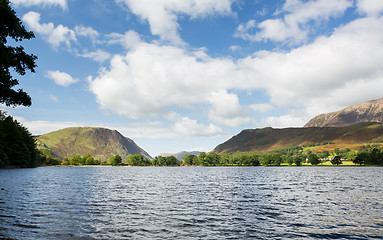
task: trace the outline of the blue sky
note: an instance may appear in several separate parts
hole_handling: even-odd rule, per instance
[[[22,42],[27,52],[38,56],[38,71],[18,78],[23,89],[32,96],[32,107],[2,108],[14,116],[34,134],[41,134],[67,127],[80,126],[98,126],[117,130],[134,141],[151,155],[186,150],[210,151],[216,146],[244,129],[268,127],[300,127],[317,114],[338,110],[350,105],[382,97],[383,81],[383,0],[164,0],[11,0],[11,5],[28,30],[32,30],[37,38]]]

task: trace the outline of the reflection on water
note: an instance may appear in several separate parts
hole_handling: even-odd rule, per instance
[[[383,168],[372,167],[243,167],[67,167],[60,168],[47,168],[0,170],[0,202],[0,239],[162,239],[249,239],[383,239]]]

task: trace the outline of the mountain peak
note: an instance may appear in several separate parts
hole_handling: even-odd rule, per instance
[[[61,159],[66,158],[70,158],[75,155],[79,155],[83,156],[89,153],[95,158],[105,162],[110,157],[116,155],[120,155],[124,161],[129,155],[140,154],[147,158],[151,159],[150,155],[142,149],[129,138],[125,137],[117,131],[99,127],[71,127],[41,135],[35,138],[40,149],[46,149],[51,152],[53,156]]]
[[[353,105],[345,108],[339,111],[329,113],[321,114],[315,117],[303,126],[306,127],[340,127],[347,126],[362,122],[383,122],[383,98],[377,100],[373,100],[359,104]]]

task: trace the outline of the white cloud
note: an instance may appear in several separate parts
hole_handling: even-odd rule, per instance
[[[290,116],[310,118],[319,113],[337,110],[352,104],[382,97],[381,92],[377,91],[383,86],[383,18],[375,19],[365,18],[356,20],[336,30],[332,36],[319,38],[311,44],[303,46],[286,53],[269,52],[267,55],[264,51],[259,57],[248,58],[243,60],[243,64],[254,69],[260,79],[263,79],[264,87],[271,98],[271,103],[278,106],[290,107],[294,106],[306,109],[306,113]]]
[[[209,119],[213,121],[224,125],[233,127],[238,126],[249,123],[251,121],[247,113],[241,106],[237,95],[229,93],[225,90],[220,90],[222,91],[212,92],[208,98],[208,101],[212,104],[212,108],[209,113]]]
[[[56,101],[54,102],[58,102],[59,101],[57,97],[53,95],[50,95],[51,100]]]
[[[265,41],[269,40],[279,42],[287,41],[293,44],[301,43],[305,41],[313,28],[309,26],[313,20],[317,24],[326,21],[330,18],[342,15],[346,10],[348,8],[352,6],[352,1],[348,0],[312,0],[305,2],[298,0],[287,0],[281,11],[277,12],[277,15],[286,13],[283,18],[269,19],[259,23],[256,25],[254,20],[250,20],[245,24],[240,24],[238,27],[234,36],[242,38],[246,40],[255,41]],[[257,28],[260,30],[255,33],[250,33],[250,31]]]
[[[141,17],[141,18],[149,23],[151,32],[154,35],[160,36],[161,40],[167,41],[177,45],[185,45],[178,33],[180,27],[178,23],[178,15],[187,15],[193,18],[204,17],[208,15],[226,15],[231,13],[231,4],[232,0],[171,0],[115,0],[118,2],[126,4],[134,14]]]
[[[28,26],[33,31],[41,35],[46,38],[47,42],[53,46],[51,47],[58,48],[62,44],[63,44],[70,48],[72,42],[77,42],[76,35],[74,31],[60,24],[56,28],[53,23],[49,23],[43,24],[40,23],[40,14],[36,12],[32,11],[23,16],[23,20]]]
[[[58,5],[64,10],[66,10],[68,5],[67,4],[67,0],[11,0],[12,3],[16,6],[22,5],[23,6],[29,7],[35,5],[41,5],[45,6],[52,5]]]
[[[79,26],[75,26],[74,30],[77,35],[77,36],[88,37],[92,40],[93,43],[95,43],[99,35],[99,33],[97,31],[90,27],[86,27],[81,25]]]
[[[187,117],[183,117],[179,119],[174,123],[173,128],[177,134],[177,136],[185,136],[189,137],[191,136],[195,136],[202,137],[200,136],[208,137],[215,136],[219,135],[223,133],[223,130],[217,126],[213,124],[206,125],[198,123],[196,120],[191,119]]]
[[[265,103],[261,103],[263,104],[251,104],[250,107],[253,111],[261,113],[266,113],[273,110],[274,108],[275,107],[271,104]]]
[[[82,127],[86,126],[86,125],[73,122],[69,122],[49,121],[31,121],[22,117],[18,116],[14,116],[15,119],[21,123],[26,127],[27,127],[30,132],[35,135],[40,135],[44,134],[61,129],[69,127]]]
[[[229,47],[229,50],[233,52],[235,52],[241,50],[241,47],[236,45],[233,45]]]
[[[158,116],[167,112],[173,107],[192,107],[192,105],[207,102],[212,92],[216,91],[216,87],[228,88],[227,84],[235,84],[232,80],[233,73],[235,72],[235,64],[229,59],[213,59],[209,57],[202,51],[198,50],[191,52],[176,47],[168,46],[161,46],[154,44],[140,43],[137,47],[129,52],[125,56],[115,55],[112,59],[110,65],[109,70],[103,69],[95,79],[90,78],[90,89],[96,96],[98,101],[103,109],[107,109],[122,115],[126,115],[132,118],[138,118],[148,116]]]
[[[275,128],[294,127],[302,127],[307,121],[304,117],[294,116],[290,114],[288,115],[284,115],[277,117],[268,117],[264,118],[261,122],[257,124],[258,126],[256,127],[271,127]]]
[[[141,41],[139,34],[136,32],[131,30],[125,33],[126,34],[113,33],[106,35],[108,45],[109,44],[118,44],[122,45],[125,49],[129,49],[133,48],[138,45]]]
[[[103,50],[99,49],[98,50],[91,52],[86,52],[77,54],[77,55],[82,57],[91,59],[97,62],[101,62],[100,63],[104,62],[110,58],[111,56],[111,54]]]
[[[79,81],[78,79],[74,79],[73,77],[68,74],[64,72],[56,71],[48,71],[45,76],[50,79],[53,80],[57,84],[66,87]]]
[[[278,121],[277,117],[263,120],[277,125],[288,124],[297,125],[319,113],[336,110],[341,107],[368,100],[381,98],[381,90],[383,86],[383,18],[365,18],[356,20],[336,29],[331,36],[318,38],[312,43],[299,47],[287,52],[272,52],[262,51],[248,57],[234,61],[230,58],[212,58],[203,50],[188,51],[178,47],[138,42],[124,55],[112,56],[109,68],[100,70],[99,75],[89,80],[90,89],[95,95],[98,102],[103,109],[134,118],[156,117],[163,116],[175,109],[199,112],[216,124],[231,126],[238,126],[242,124],[254,124],[249,117],[250,110],[261,112],[272,110],[271,106],[280,109],[300,108],[300,111],[289,112],[290,118],[283,116]],[[263,105],[248,103],[242,106],[239,96],[235,95],[233,89],[251,91],[260,89],[270,98],[270,102]]]
[[[380,15],[383,11],[383,1],[381,0],[358,0],[357,3],[357,7],[360,13],[369,15],[374,16],[376,16]]]

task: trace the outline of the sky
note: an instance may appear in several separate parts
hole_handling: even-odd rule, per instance
[[[162,153],[176,153],[182,151],[208,151],[246,129],[269,127],[277,128],[300,127],[316,115],[339,110],[348,106],[383,97],[383,0],[147,0],[11,0],[11,5],[27,29],[34,32],[36,38],[20,42],[27,52],[38,56],[36,73],[28,73],[24,76],[13,75],[21,82],[17,87],[29,93],[32,99],[32,106],[11,108],[0,106],[30,130],[32,134],[38,135],[68,127],[103,127],[117,130],[123,135],[132,139],[152,156]]]

